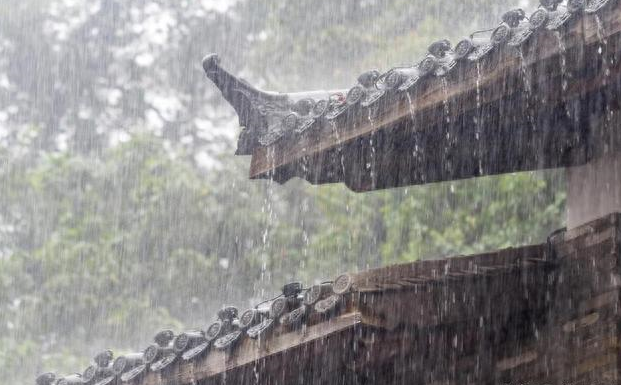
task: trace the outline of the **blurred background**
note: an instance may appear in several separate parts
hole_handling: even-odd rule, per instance
[[[341,185],[315,187],[298,180],[282,185],[247,179],[249,158],[233,156],[239,126],[233,111],[202,73],[201,58],[212,51],[220,54],[224,67],[266,90],[294,91],[351,87],[360,72],[418,62],[431,42],[441,38],[456,40],[472,31],[497,25],[501,13],[515,6],[532,8],[531,2],[516,0],[95,0],[0,0],[0,384],[32,384],[37,373],[52,370],[64,373],[82,371],[96,352],[109,348],[119,352],[144,348],[159,328],[204,327],[223,303],[246,307],[276,293],[285,281],[300,280],[307,285],[335,277],[340,273],[407,261],[478,252],[538,242],[564,223],[565,183],[562,171],[525,173],[355,195]]]

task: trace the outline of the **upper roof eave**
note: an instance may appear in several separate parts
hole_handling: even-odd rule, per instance
[[[587,117],[601,100],[597,93],[618,94],[619,61],[610,61],[607,77],[593,70],[615,55],[615,49],[621,28],[621,9],[618,0],[590,0],[580,9],[578,0],[571,0],[574,10],[562,3],[553,11],[541,7],[531,15],[530,20],[511,21],[511,12],[505,14],[503,23],[485,40],[477,37],[462,40],[452,50],[444,39],[431,45],[427,56],[415,66],[390,70],[384,73],[370,71],[360,76],[355,86],[349,90],[324,93],[329,98],[317,100],[311,97],[295,101],[288,95],[239,90],[248,89],[249,84],[239,81],[220,82],[215,73],[226,73],[209,55],[207,73],[230,102],[232,91],[255,97],[232,102],[238,112],[242,127],[237,154],[252,155],[250,178],[269,178],[283,183],[293,177],[300,177],[314,184],[343,182],[355,192],[512,172],[578,165],[588,161],[589,151],[587,139],[594,120]],[[504,149],[499,141],[518,145]],[[608,48],[598,55],[604,40]],[[230,84],[242,84],[238,90]]]

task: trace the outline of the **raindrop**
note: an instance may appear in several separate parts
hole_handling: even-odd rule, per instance
[[[415,121],[415,110],[413,101],[409,91],[406,91],[405,93],[407,98],[410,115],[412,123],[413,125]]]

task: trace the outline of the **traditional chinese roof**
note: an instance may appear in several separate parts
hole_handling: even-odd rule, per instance
[[[237,112],[242,129],[236,154],[252,156],[250,178],[271,178],[282,183],[297,176],[315,184],[342,182],[353,190],[362,191],[519,171],[571,166],[585,163],[595,155],[593,137],[607,113],[618,109],[620,71],[617,57],[621,24],[621,7],[617,0],[541,0],[541,6],[528,16],[520,8],[506,12],[497,26],[485,31],[478,31],[454,45],[443,39],[430,44],[427,55],[411,66],[393,68],[383,72],[373,70],[360,75],[352,87],[344,90],[291,93],[264,92],[227,72],[216,55],[209,55],[202,61],[205,72]]]
[[[242,313],[231,307],[223,307],[212,322],[203,327],[183,332],[163,331],[136,353],[115,357],[111,351],[105,351],[95,357],[92,365],[81,374],[59,376],[49,373],[38,377],[36,385],[109,385],[219,384],[225,381],[242,384],[404,384],[446,383],[453,384],[508,383],[567,383],[589,373],[605,373],[617,364],[617,307],[621,282],[618,263],[621,240],[621,215],[613,214],[570,231],[554,233],[547,243],[464,257],[408,263],[339,276],[333,281],[305,288],[298,283],[286,284],[279,296]],[[581,347],[580,352],[570,352],[574,343]]]

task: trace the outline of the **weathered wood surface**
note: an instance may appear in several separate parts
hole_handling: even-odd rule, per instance
[[[342,182],[354,190],[362,191],[519,171],[584,164],[610,141],[611,129],[602,136],[600,127],[606,125],[607,110],[618,111],[621,86],[621,68],[618,58],[621,28],[621,1],[597,15],[585,14],[567,30],[557,33],[549,31],[540,33],[518,51],[507,45],[479,64],[464,62],[447,79],[431,78],[410,96],[412,103],[404,95],[377,110],[361,111],[334,125],[327,124],[292,141],[282,140],[268,147],[257,147],[253,153],[250,171],[250,178],[272,178],[280,183],[297,176],[316,184]]]
[[[355,291],[362,292],[384,291],[396,287],[407,287],[425,283],[447,281],[478,274],[492,274],[494,269],[501,270],[507,270],[519,265],[544,263],[545,245],[531,245],[517,248],[511,248],[498,251],[468,256],[454,256],[446,259],[421,261],[414,263],[405,263],[364,271],[353,275],[353,281],[352,285]]]

